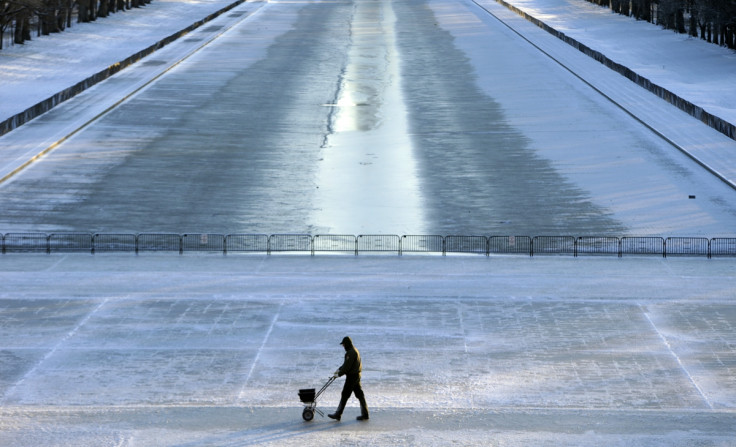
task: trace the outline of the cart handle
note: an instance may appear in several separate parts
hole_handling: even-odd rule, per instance
[[[328,380],[316,394],[314,400],[316,401],[319,396],[337,379],[333,376],[331,376]]]

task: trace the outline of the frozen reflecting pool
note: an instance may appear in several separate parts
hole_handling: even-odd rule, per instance
[[[62,143],[1,185],[0,227],[4,231],[164,232],[357,234],[644,235],[723,237],[735,234],[736,193],[585,82],[598,82],[629,98],[639,98],[651,112],[671,106],[652,102],[635,85],[500,6],[452,0],[362,1],[338,2],[276,2],[242,4],[187,39],[182,39],[2,138],[3,150],[21,155],[45,141]],[[89,120],[89,124],[66,140],[69,131]]]

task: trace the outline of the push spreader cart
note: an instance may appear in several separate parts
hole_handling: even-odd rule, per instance
[[[309,389],[300,389],[299,392],[300,401],[306,405],[303,411],[302,416],[305,421],[311,421],[316,411],[320,416],[324,417],[324,413],[320,410],[316,408],[316,404],[317,400],[320,396],[337,378],[332,375],[319,391],[315,392],[315,388]]]

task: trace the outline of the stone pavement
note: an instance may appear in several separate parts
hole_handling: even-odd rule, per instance
[[[447,445],[453,441],[466,445],[732,445],[736,436],[736,347],[733,259],[605,258],[442,256],[338,256],[4,255],[0,259],[3,376],[0,445],[88,445]],[[351,402],[340,424],[318,416],[310,424],[302,421],[297,389],[319,386],[341,361],[340,338],[351,334],[364,359],[363,382],[373,414],[369,424],[356,424],[357,402]],[[330,411],[339,397],[339,385],[329,388],[319,406]]]

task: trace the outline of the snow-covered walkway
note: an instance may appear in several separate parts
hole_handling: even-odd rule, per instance
[[[684,99],[700,106],[705,110],[731,123],[736,125],[736,52],[688,35],[665,30],[659,26],[614,13],[610,9],[582,0],[511,0],[506,2],[557,31],[604,55],[611,60],[624,66]]]
[[[120,63],[125,67],[137,60],[127,60],[138,53],[155,51],[171,39],[186,38],[186,30],[195,29],[244,0],[206,0],[200,1],[178,0],[156,0],[147,6],[115,13],[91,23],[76,23],[62,33],[46,36],[36,37],[22,45],[15,45],[0,50],[0,124],[50,98],[54,97],[79,84],[77,88],[81,91],[95,84],[93,77],[99,74],[101,79],[111,75]],[[60,96],[57,101],[65,99]]]
[[[649,446],[734,445],[736,409],[735,259],[633,257],[615,258],[440,256],[352,256],[4,255],[0,263],[0,445],[76,446],[247,445],[282,446],[439,446],[564,445]],[[364,360],[363,384],[372,413],[369,423],[356,423],[357,403],[352,399],[340,423],[317,416],[313,422],[303,422],[297,389],[319,387],[342,361],[341,338],[350,334]],[[326,391],[318,407],[329,412],[337,405],[342,379]]]

